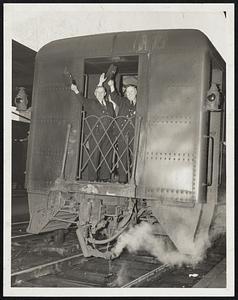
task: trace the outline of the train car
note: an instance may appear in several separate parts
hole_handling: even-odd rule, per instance
[[[12,101],[11,105],[12,123],[12,221],[17,222],[29,219],[28,209],[27,194],[24,186],[25,182],[26,161],[27,153],[27,139],[30,126],[30,115],[31,97],[33,84],[34,64],[36,52],[12,39]],[[18,96],[23,95],[27,95],[27,101],[23,103],[26,104],[26,108],[22,107],[22,102],[18,102]],[[24,89],[24,93],[19,92]]]
[[[76,233],[84,255],[108,257],[108,252],[101,251],[99,245],[111,245],[128,228],[142,221],[158,224],[161,231],[168,236],[181,253],[190,253],[191,244],[207,236],[215,208],[219,203],[219,190],[225,179],[222,173],[224,167],[225,111],[225,62],[205,35],[199,30],[160,30],[112,33],[70,38],[54,41],[41,48],[36,57],[32,106],[32,113],[27,160],[27,184],[30,219],[28,232],[36,234],[66,228],[75,223],[77,227]],[[112,64],[118,69],[115,80],[118,91],[122,92],[123,83],[134,82],[137,87],[136,114],[133,118],[129,117],[124,121],[134,127],[134,136],[127,141],[126,154],[128,150],[128,144],[133,144],[133,152],[125,170],[128,176],[127,183],[119,183],[116,179],[116,172],[120,158],[115,140],[111,141],[111,149],[113,153],[113,163],[110,171],[112,176],[110,182],[88,181],[87,168],[91,160],[87,144],[89,137],[93,137],[93,128],[89,128],[87,117],[81,102],[76,99],[69,84],[66,84],[65,75],[68,72],[85,97],[92,97],[95,87],[102,72],[106,72]],[[117,127],[118,121],[116,116],[111,122]],[[101,124],[102,120],[96,116],[96,124]],[[125,138],[123,131],[119,129],[119,135]],[[95,147],[100,148],[100,143],[96,143]]]

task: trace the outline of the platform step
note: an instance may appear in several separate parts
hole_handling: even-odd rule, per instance
[[[78,214],[74,213],[67,213],[60,211],[57,213],[56,213],[54,217],[52,217],[44,228],[42,228],[41,232],[54,231],[52,230],[62,229],[66,229],[75,221],[78,216]],[[63,221],[64,220],[66,221]]]
[[[59,211],[55,213],[56,214],[50,216],[44,211],[38,213],[34,215],[34,218],[30,221],[29,226],[27,230],[27,232],[37,234],[41,232],[46,232],[55,230],[60,229],[66,229],[77,219],[78,215],[79,214],[73,213],[63,212],[59,210]]]

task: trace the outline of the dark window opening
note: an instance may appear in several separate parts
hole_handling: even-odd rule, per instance
[[[79,172],[78,177],[80,180],[93,181],[100,181],[126,183],[134,183],[135,158],[137,151],[137,142],[139,133],[137,129],[139,125],[136,114],[136,106],[125,97],[125,90],[128,85],[133,85],[136,89],[138,86],[138,70],[139,56],[123,56],[111,58],[106,57],[100,58],[93,58],[85,59],[84,74],[84,97],[88,99],[96,99],[94,93],[99,81],[100,75],[106,73],[111,64],[117,66],[117,72],[114,78],[115,87],[118,98],[117,103],[111,101],[110,88],[107,80],[103,85],[105,89],[106,93],[105,99],[106,103],[105,110],[100,108],[96,111],[92,110],[89,113],[86,108],[82,115],[81,140],[80,144],[79,165]],[[126,107],[122,104],[123,100],[127,103]]]

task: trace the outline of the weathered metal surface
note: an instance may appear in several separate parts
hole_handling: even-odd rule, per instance
[[[52,189],[53,190],[60,190],[72,192],[76,192],[86,194],[95,194],[108,196],[127,197],[135,197],[135,185],[131,184],[124,184],[122,185],[118,183],[98,182],[78,181],[69,181],[68,179],[68,181],[56,183]]]
[[[173,198],[176,200],[181,200],[176,193],[176,189],[181,195],[180,190],[184,191],[190,197],[181,197],[182,202],[186,198],[190,201],[194,201],[198,194],[197,190],[205,188],[197,185],[197,179],[204,174],[199,172],[197,166],[201,160],[200,156],[202,139],[200,129],[201,117],[203,106],[203,83],[202,85],[203,54],[191,52],[186,55],[180,52],[176,53],[174,51],[161,53],[160,56],[152,56],[150,63],[150,72],[149,95],[147,127],[146,161],[143,180],[139,181],[144,188],[145,198],[155,198],[160,195],[156,189],[175,190],[175,193],[167,196],[164,193],[164,197]],[[203,157],[203,165],[206,166],[206,157]],[[152,195],[148,190],[154,190]],[[157,66],[157,68],[152,68],[152,66]]]
[[[208,158],[210,162],[210,168],[208,168],[208,174],[206,180],[203,184],[207,187],[207,196],[206,203],[203,203],[201,213],[200,219],[198,223],[196,234],[196,238],[198,239],[207,235],[209,231],[210,226],[214,213],[216,203],[217,205],[218,199],[219,173],[219,163],[220,153],[221,131],[220,133],[221,127],[221,112],[210,112],[209,136],[212,137],[213,143],[209,143],[209,149],[211,149],[211,154]]]
[[[160,221],[161,224],[178,249],[184,253],[189,253],[191,250],[191,245],[194,245],[195,240],[204,240],[208,239],[209,230],[214,214],[215,206],[218,200],[219,172],[219,160],[220,150],[219,146],[221,137],[220,133],[221,123],[221,112],[210,112],[210,120],[208,136],[213,137],[215,144],[209,143],[210,154],[208,157],[209,163],[209,167],[207,171],[208,175],[203,178],[204,181],[200,183],[207,188],[207,198],[203,199],[205,203],[196,203],[194,207],[190,208],[159,206],[158,203],[152,202],[150,206],[153,206],[153,211]],[[187,243],[184,243],[184,239],[186,239]]]
[[[27,174],[27,188],[32,191],[49,188],[52,182],[59,176],[62,165],[65,138],[68,124],[71,124],[71,128],[67,156],[67,160],[65,176],[70,178],[76,175],[76,165],[69,162],[72,155],[76,158],[78,153],[78,142],[79,137],[77,133],[80,127],[80,122],[79,117],[81,110],[80,103],[71,98],[71,93],[69,88],[65,86],[63,79],[63,73],[61,69],[63,65],[67,64],[74,70],[75,66],[64,60],[62,61],[52,60],[51,63],[45,63],[44,61],[38,62],[37,70],[34,82],[33,115],[30,133],[30,143],[28,153],[29,158]],[[54,68],[54,75],[49,71]],[[70,163],[70,172],[68,167]],[[78,69],[80,67],[77,63]]]
[[[45,201],[37,201],[34,206],[34,210],[31,212],[32,216],[30,220],[29,225],[26,232],[32,233],[36,233],[54,230],[61,228],[67,228],[74,222],[78,215],[78,213],[75,208],[74,205],[75,200],[72,198],[68,198],[70,197],[67,193],[63,193],[59,191],[51,191],[48,195],[44,195],[44,199],[41,194],[34,194],[33,197],[34,201],[37,199],[41,198]],[[66,203],[69,202],[69,204]]]
[[[193,250],[194,240],[198,224],[200,220],[200,216],[202,209],[202,204],[197,204],[193,207],[170,206],[164,205],[159,205],[156,203],[151,201],[154,215],[159,219],[161,225],[164,229],[166,233],[170,238],[176,246],[180,252],[185,254],[189,253]]]
[[[134,197],[135,195],[135,187],[134,185],[126,184],[124,185],[107,183],[80,183],[82,182],[74,184],[69,184],[69,189],[72,191],[85,193],[92,194],[98,194],[111,196],[126,197]]]

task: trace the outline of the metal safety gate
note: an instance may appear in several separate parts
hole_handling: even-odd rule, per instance
[[[117,171],[126,174],[127,180],[128,183],[134,180],[136,159],[136,155],[138,150],[139,132],[141,118],[133,116],[129,117],[122,116],[112,117],[107,115],[103,116],[89,115],[87,116],[85,112],[82,112],[82,120],[80,144],[79,167],[78,178],[82,180],[83,174],[88,168],[88,176],[85,177],[90,181],[116,181],[115,178]],[[110,174],[110,180],[104,179],[104,174]]]

